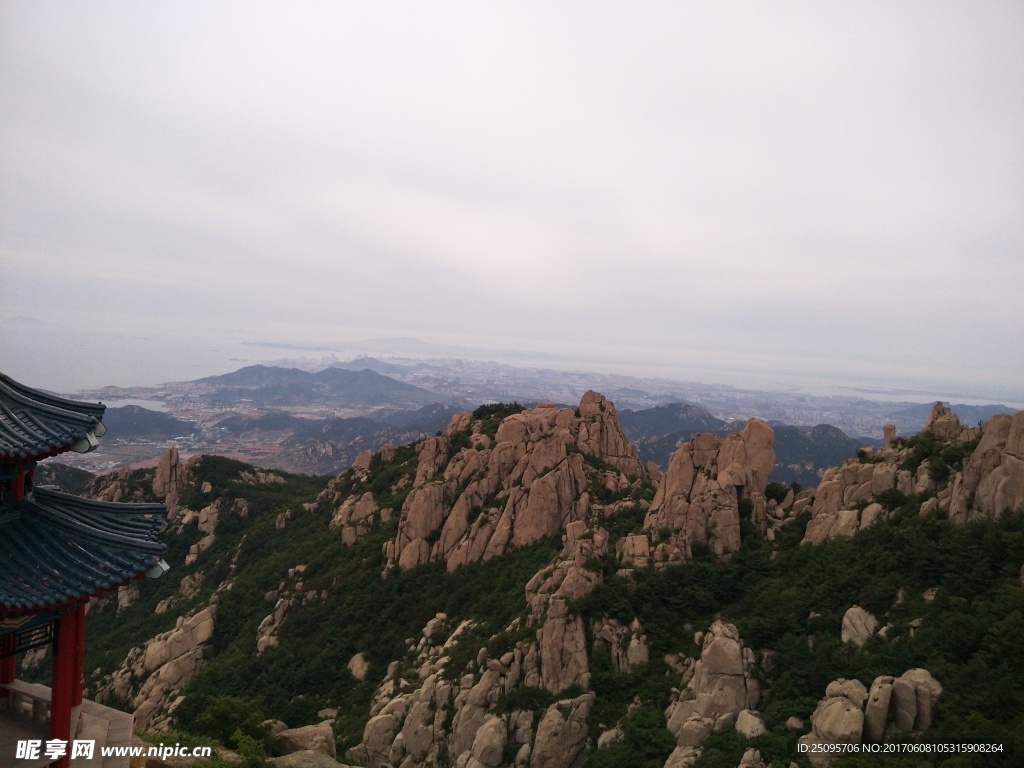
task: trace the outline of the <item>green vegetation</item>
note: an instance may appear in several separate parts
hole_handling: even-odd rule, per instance
[[[873,453],[869,453],[866,449],[857,449],[856,456],[860,464],[874,464],[882,461],[882,457]]]
[[[923,432],[916,436],[897,439],[896,445],[911,449],[911,454],[901,463],[900,468],[915,473],[922,464],[927,462],[929,475],[940,486],[946,482],[953,472],[962,469],[964,459],[972,454],[980,441],[980,437],[970,441],[957,441],[950,443],[939,442],[931,432]]]
[[[586,768],[661,768],[675,746],[675,738],[664,728],[664,717],[661,711],[649,706],[640,706],[622,719],[623,740],[591,754],[585,764]]]
[[[758,706],[770,733],[749,741],[728,729],[709,738],[697,766],[736,765],[745,747],[756,747],[767,762],[797,760],[794,733],[783,726],[792,714],[807,720],[830,681],[843,676],[870,685],[875,676],[926,667],[945,687],[935,725],[922,738],[929,743],[995,742],[1005,745],[986,765],[1024,765],[1024,590],[1017,579],[1024,559],[1024,516],[1006,514],[1000,521],[954,526],[937,515],[920,516],[921,497],[889,491],[876,498],[891,514],[854,537],[801,547],[809,512],[783,527],[773,543],[760,540],[748,519],[742,519],[742,548],[724,563],[697,543],[690,564],[621,576],[613,553],[620,538],[641,532],[653,486],[611,493],[597,480],[610,466],[584,454],[595,501],[633,500],[610,515],[599,511],[593,523],[609,531],[608,554],[590,559],[585,567],[603,576],[601,585],[571,606],[587,627],[606,617],[627,624],[638,618],[647,636],[651,661],[623,674],[613,667],[610,650],[600,642],[590,657],[591,688],[597,695],[589,723],[592,739],[620,722],[624,740],[588,756],[589,768],[661,766],[675,744],[662,715],[680,678],[665,661],[666,654],[698,655],[693,636],[718,617],[737,625],[745,645],[756,650],[764,693]],[[375,688],[392,660],[405,661],[409,681],[416,685],[408,639],[418,642],[423,625],[439,611],[448,614],[448,632],[466,618],[476,622],[449,651],[445,677],[455,681],[473,664],[481,646],[494,658],[535,637],[536,627],[527,627],[524,587],[561,549],[556,537],[447,573],[443,562],[383,576],[383,545],[397,533],[397,517],[347,547],[329,526],[332,510],[311,505],[329,479],[277,473],[282,483],[252,483],[252,468],[230,459],[204,456],[184,497],[194,511],[216,502],[220,511],[215,544],[186,567],[185,554],[201,538],[194,522],[165,535],[172,572],[156,582],[143,582],[138,601],[123,610],[110,598],[90,611],[86,669],[108,673],[147,638],[173,627],[178,616],[209,603],[217,589],[217,625],[202,668],[175,714],[177,727],[218,741],[242,753],[247,766],[259,768],[272,748],[260,723],[271,717],[295,727],[318,721],[318,709],[338,707],[335,729],[339,753],[360,740]],[[365,481],[349,470],[334,484],[342,494],[371,491],[381,506],[400,507],[418,464],[415,446],[401,446],[390,463],[375,455]],[[906,442],[911,451],[905,470],[926,465],[936,478],[960,468],[973,443],[940,444],[926,434]],[[890,627],[887,638],[872,638],[859,650],[839,642],[842,614],[853,604],[864,606]],[[256,656],[256,629],[281,597],[297,597],[277,634],[279,645]],[[558,697],[525,685],[505,695],[497,709],[541,712]],[[519,404],[494,404],[473,413],[492,436],[504,415],[522,410]],[[346,663],[362,652],[371,666],[365,683],[351,676]],[[185,600],[178,594],[181,578],[203,572],[199,593]],[[778,502],[800,487],[772,483],[765,494]],[[497,493],[469,513],[472,520],[505,500]],[[952,754],[922,764],[951,767],[970,764]],[[175,599],[167,613],[154,614],[159,601]],[[276,524],[284,510],[294,512],[282,530]],[[651,532],[654,544],[671,536],[668,530]],[[143,472],[128,482],[145,488]],[[452,452],[469,444],[456,437]]]
[[[503,419],[510,415],[522,412],[526,408],[517,402],[511,403],[497,403],[482,405],[475,410],[472,415],[473,420],[481,421],[480,432],[494,438],[498,427]]]
[[[856,677],[868,687],[878,674],[898,674],[915,667],[926,667],[944,686],[937,723],[922,737],[929,743],[984,741],[1003,743],[1004,753],[990,756],[987,765],[1014,766],[1024,764],[1024,660],[1019,639],[1024,636],[1024,593],[1017,578],[1024,555],[1024,518],[1019,515],[957,527],[935,516],[920,517],[918,499],[904,497],[891,519],[870,527],[852,539],[837,539],[812,547],[798,545],[806,519],[787,527],[773,559],[773,547],[762,541],[745,541],[742,550],[726,563],[704,556],[684,567],[638,572],[631,582],[613,576],[573,607],[586,617],[607,615],[625,623],[639,617],[647,633],[653,661],[672,651],[693,656],[692,631],[706,628],[717,613],[737,625],[746,646],[772,651],[770,670],[760,670],[766,690],[759,706],[770,733],[749,743],[733,732],[718,734],[710,742],[698,766],[735,765],[746,746],[758,747],[765,758],[793,759],[795,736],[782,725],[793,714],[806,720],[831,680]],[[629,700],[665,674],[653,668],[627,677],[613,672],[595,654],[592,667],[601,721],[609,725],[624,712]],[[891,625],[889,639],[873,638],[861,650],[840,643],[842,613],[853,604],[860,604]],[[658,695],[640,693],[643,702],[661,706]],[[953,754],[929,764],[959,765]],[[938,588],[934,602],[925,601],[924,591]],[[910,621],[921,618],[921,627],[911,636]]]

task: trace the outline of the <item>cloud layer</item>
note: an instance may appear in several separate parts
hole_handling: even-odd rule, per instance
[[[1,319],[0,367],[52,379],[63,368],[57,350],[91,345],[90,364],[118,383],[148,382],[157,369],[146,361],[163,349],[162,372],[255,340],[317,345],[392,336],[541,352],[682,373],[695,369],[969,387],[1020,393],[1024,355],[1024,141],[1024,9],[1016,3],[669,3],[443,4],[99,2],[0,5],[0,189]]]

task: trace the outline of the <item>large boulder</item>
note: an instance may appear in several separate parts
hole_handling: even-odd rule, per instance
[[[333,759],[336,755],[336,749],[334,733],[329,723],[318,724],[280,731],[275,736],[275,740],[283,754],[289,754],[304,751],[312,751],[319,752]]]
[[[582,696],[557,702],[548,707],[538,726],[535,742],[530,756],[530,768],[571,768],[579,763],[587,748],[588,732],[587,720],[595,700],[593,692]]]
[[[859,680],[838,679],[827,686],[825,698],[820,701],[812,716],[812,731],[799,739],[808,751],[808,761],[817,768],[827,767],[838,752],[826,750],[813,751],[816,745],[875,743],[884,741],[890,731],[920,732],[928,729],[932,724],[937,700],[942,692],[942,687],[928,671],[920,668],[909,670],[899,677],[878,676],[868,690]]]
[[[866,641],[875,634],[878,628],[878,621],[875,616],[860,606],[854,605],[846,611],[842,619],[841,634],[841,640],[845,643],[852,643],[859,647],[863,646]]]

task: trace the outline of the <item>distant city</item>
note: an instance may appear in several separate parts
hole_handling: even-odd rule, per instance
[[[108,435],[98,452],[61,458],[64,462],[95,473],[153,463],[171,441],[185,454],[212,453],[231,456],[266,467],[306,473],[331,473],[346,468],[360,450],[410,441],[444,428],[453,413],[491,402],[535,403],[544,400],[574,406],[588,389],[599,391],[614,403],[622,415],[623,428],[645,458],[664,466],[676,440],[689,439],[686,430],[728,432],[730,423],[756,417],[777,425],[837,427],[848,439],[831,435],[826,451],[819,444],[810,453],[822,453],[821,460],[792,463],[793,470],[783,478],[814,482],[835,451],[881,442],[883,424],[894,423],[899,434],[915,434],[927,418],[932,402],[875,399],[853,395],[814,395],[803,392],[758,390],[667,379],[520,366],[447,357],[423,358],[361,356],[345,362],[332,358],[278,361],[276,365],[247,366],[233,373],[155,387],[109,387],[64,394],[108,404]],[[951,403],[963,423],[974,424],[1013,409],[1001,404]],[[669,418],[659,407],[681,402],[698,408],[682,417],[676,412],[662,428],[639,428],[641,412],[655,408],[659,419]],[[785,456],[780,454],[779,471],[785,473]]]

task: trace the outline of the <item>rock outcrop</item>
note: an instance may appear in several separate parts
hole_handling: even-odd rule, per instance
[[[578,409],[560,408],[549,402],[504,418],[492,439],[480,431],[480,422],[472,424],[468,414],[456,414],[444,433],[420,443],[418,464],[411,490],[402,505],[398,534],[384,546],[389,568],[411,568],[424,563],[444,560],[450,571],[466,563],[492,558],[512,547],[520,547],[564,531],[569,524],[583,520],[593,507],[588,488],[596,476],[606,488],[610,483],[617,490],[646,479],[646,473],[619,427],[618,416],[613,404],[594,391],[584,394]],[[471,428],[469,446],[453,451],[453,438]],[[586,462],[587,455],[615,470],[600,472]]]
[[[588,689],[590,682],[586,627],[581,617],[569,610],[572,602],[590,593],[602,577],[585,566],[590,559],[607,553],[608,533],[602,529],[587,530],[581,521],[569,524],[563,537],[563,550],[554,563],[538,572],[525,587],[528,610],[525,628],[518,619],[505,631],[535,638],[521,641],[498,658],[490,658],[486,647],[480,648],[476,657],[464,670],[446,670],[454,647],[473,626],[468,620],[453,630],[442,613],[427,623],[405,663],[394,661],[377,692],[361,743],[347,752],[347,759],[372,766],[384,761],[403,768],[438,764],[439,755],[446,753],[455,765],[470,768],[496,768],[507,765],[507,755],[515,753],[514,765],[565,768],[580,764],[589,746],[587,720],[595,699],[591,692],[563,698],[550,705],[536,722],[531,709],[510,709],[499,705],[520,690],[564,695],[570,689]],[[609,620],[599,630],[617,641],[614,650],[623,669],[646,661],[646,639],[638,621],[626,628]],[[453,673],[460,674],[457,684],[448,683]],[[624,649],[617,643],[627,638]]]
[[[314,750],[302,750],[282,756],[269,758],[268,763],[271,768],[357,768],[342,764],[321,752]]]
[[[306,588],[301,576],[306,571],[306,565],[300,564],[289,569],[286,578],[279,582],[277,588],[265,594],[265,600],[274,602],[274,610],[262,620],[258,627],[255,640],[257,655],[262,655],[267,649],[278,646],[277,633],[288,612],[296,607],[326,600],[329,595],[326,589],[318,590]]]
[[[573,685],[589,688],[590,676],[586,640],[586,629],[582,617],[570,611],[570,603],[590,593],[601,580],[600,574],[586,568],[587,560],[606,554],[608,535],[602,528],[588,534],[582,522],[578,521],[569,525],[565,535],[562,555],[553,566],[537,573],[526,585],[526,600],[530,610],[527,622],[540,625],[537,635],[540,670],[539,679],[535,682],[528,679],[526,685],[538,685],[556,694]]]
[[[605,652],[609,654],[613,668],[622,673],[627,673],[641,665],[649,663],[650,658],[647,638],[640,623],[636,617],[627,627],[615,620],[606,617],[593,623],[591,633],[594,639],[594,654]]]
[[[644,523],[644,529],[654,532],[659,540],[650,556],[655,565],[662,566],[692,560],[692,546],[696,543],[706,544],[717,556],[724,557],[739,550],[740,542],[740,523],[739,500],[749,499],[754,513],[763,517],[767,502],[763,494],[775,462],[774,431],[763,421],[751,419],[742,430],[733,433],[723,439],[712,433],[699,433],[674,453]]]
[[[866,641],[875,634],[878,628],[878,621],[875,616],[861,607],[855,605],[846,611],[842,619],[841,634],[841,639],[843,643],[850,642],[859,647],[863,646]]]
[[[415,671],[403,673],[402,662],[394,662],[376,693],[361,743],[347,752],[347,759],[365,765],[389,764],[405,768],[441,764],[441,754],[450,754],[456,765],[497,767],[504,764],[503,757],[508,746],[518,744],[529,747],[534,735],[533,713],[522,711],[498,714],[494,709],[506,694],[522,683],[525,676],[538,677],[536,648],[519,645],[500,659],[487,659],[486,649],[481,649],[476,664],[455,683],[448,682],[444,673],[453,648],[473,626],[468,620],[452,630],[441,613],[426,625],[406,665]]]
[[[349,546],[354,544],[377,526],[380,522],[388,522],[391,518],[391,510],[379,510],[371,492],[366,492],[360,496],[353,495],[348,497],[337,509],[332,517],[330,524],[331,529],[341,528],[342,542]]]
[[[530,768],[571,768],[577,764],[587,745],[587,720],[595,700],[593,692],[575,698],[557,702],[548,707],[537,728],[536,741],[530,757]]]
[[[983,425],[981,439],[973,453],[964,463],[963,471],[955,475],[950,483],[948,497],[939,501],[940,507],[946,509],[952,522],[961,523],[979,519],[995,519],[1007,512],[1016,513],[1024,511],[1024,411],[1019,411],[1012,416],[1004,414],[994,416]]]
[[[158,463],[152,487],[153,493],[157,496],[163,498],[168,507],[169,512],[173,512],[173,508],[177,506],[180,495],[187,485],[189,480],[189,466],[181,460],[176,444],[171,444],[162,455]]]
[[[868,690],[860,681],[840,679],[828,684],[825,696],[819,703],[812,716],[812,731],[800,738],[800,743],[812,750],[814,745],[829,744],[860,744],[866,742],[879,742],[898,732],[908,734],[927,730],[932,724],[937,700],[942,693],[942,685],[925,669],[911,669],[898,678],[890,676],[878,676]],[[808,758],[812,765],[821,768],[831,763],[830,753],[808,751]]]
[[[132,649],[119,669],[103,680],[96,697],[101,702],[113,696],[120,700],[132,702],[137,727],[155,731],[166,730],[170,725],[169,716],[182,700],[178,692],[192,680],[203,665],[203,649],[213,636],[216,605],[210,605],[185,617],[179,617],[175,628],[154,637],[145,646]]]
[[[750,648],[744,648],[736,626],[718,621],[714,622],[703,638],[700,657],[693,666],[693,673],[688,683],[666,710],[667,729],[676,736],[677,746],[668,760],[678,766],[687,765],[699,756],[701,744],[710,732],[735,725],[741,712],[755,709],[760,697],[760,686],[754,675],[754,655]]]
[[[933,468],[928,461],[920,462],[914,470],[913,450],[886,433],[886,447],[875,453],[866,452],[826,471],[810,502],[812,516],[802,543],[817,543],[839,536],[851,536],[886,514],[886,509],[873,498],[892,490],[904,495],[938,493],[922,505],[923,514],[938,508],[947,511],[954,524],[983,517],[996,518],[1006,509],[1024,510],[1024,463],[1019,435],[1024,435],[1024,411],[1012,417],[1005,415],[995,416],[982,427],[965,427],[951,410],[940,402],[935,404],[922,431],[929,434],[943,447],[980,441],[964,464],[963,471],[956,471],[946,486],[937,485]],[[1015,422],[1018,438],[1011,439]]]
[[[274,736],[275,742],[283,754],[289,754],[304,751],[315,751],[332,758],[336,758],[336,750],[334,733],[329,723],[319,723],[319,724],[278,731]]]

